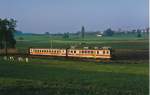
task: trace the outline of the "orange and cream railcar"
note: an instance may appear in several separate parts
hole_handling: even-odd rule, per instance
[[[41,48],[30,48],[29,50],[29,54],[32,55],[41,55],[54,56],[66,56],[66,50],[64,49],[55,49]]]
[[[101,59],[110,59],[111,57],[111,53],[110,49],[56,49],[40,48],[30,48],[29,50],[29,54],[32,55],[40,55],[55,56],[64,56],[71,57],[86,58],[94,58],[98,59],[96,58]]]
[[[110,59],[111,57],[111,53],[109,49],[104,49],[106,50],[102,49],[98,49],[94,50],[88,49],[83,50],[75,49],[69,49],[68,52],[68,56],[73,57],[89,58],[95,58],[106,59]]]

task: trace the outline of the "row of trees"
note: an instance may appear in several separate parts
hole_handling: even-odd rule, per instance
[[[108,36],[112,36],[114,33],[114,31],[109,28],[108,30],[107,28],[106,32],[105,30],[103,35]],[[86,34],[84,26],[82,26],[81,31],[78,33],[81,37],[83,40],[85,38],[85,34]],[[69,37],[69,32],[65,33],[64,33],[63,37],[64,39],[68,39]]]
[[[10,48],[15,48],[16,41],[14,37],[13,32],[17,31],[15,30],[16,24],[16,20],[12,19],[1,19],[0,17],[0,49],[7,48],[5,49]]]
[[[115,31],[110,28],[109,28],[102,32],[98,31],[85,32],[85,28],[86,27],[82,26],[80,31],[79,31],[75,33],[71,33],[67,32],[63,34],[50,34],[55,36],[57,36],[55,35],[61,36],[65,39],[69,39],[71,35],[80,37],[80,38],[84,39],[86,34],[86,36],[90,36],[88,35],[92,36],[90,35],[97,36],[95,35],[108,36],[118,35],[117,36],[127,35],[125,34],[130,35],[140,37],[144,36],[145,37],[149,35],[149,28],[145,29],[141,29],[126,31],[122,31],[120,28],[117,32],[115,29]],[[45,32],[46,35],[50,35],[49,32]]]
[[[81,34],[81,38],[84,39],[85,35],[85,29],[83,25],[79,34]],[[69,37],[69,32],[65,33],[64,33],[63,37],[64,39],[68,39]],[[46,33],[45,32],[45,34],[46,34]]]

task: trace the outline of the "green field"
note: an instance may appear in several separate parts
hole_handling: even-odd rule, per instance
[[[139,62],[140,64],[102,64],[87,62],[73,61],[61,60],[35,59],[30,60],[30,63],[24,63],[20,64],[15,62],[10,62],[2,61],[2,59],[1,58],[0,69],[0,91],[1,95],[14,95],[69,95],[148,95],[149,71],[148,64],[144,61]]]
[[[86,37],[83,41],[81,38],[75,37],[70,38],[66,40],[67,39],[64,39],[60,36],[55,36],[39,35],[26,35],[22,36],[16,36],[17,42],[17,47],[20,51],[24,52],[24,50],[28,49],[30,47],[43,47],[50,48],[52,42],[52,47],[55,48],[64,48],[72,46],[85,47],[83,46],[93,47],[97,46],[98,47],[109,46],[113,48],[114,49],[139,49],[148,49],[148,41],[149,41],[148,37],[143,37],[139,38],[131,36],[126,35],[128,36],[112,37],[94,37],[96,36]],[[20,37],[24,38],[22,39],[24,40],[19,40]]]
[[[112,54],[116,56],[114,58],[121,60],[120,59],[126,60],[130,59],[137,60],[142,59],[140,60],[147,59],[148,61],[149,45],[149,41],[148,37],[143,36],[139,38],[138,38],[134,35],[126,35],[109,37],[105,37],[87,36],[84,39],[84,40],[80,38],[77,36],[70,37],[69,39],[63,39],[62,36],[56,36],[38,35],[24,35],[22,36],[16,36],[17,41],[17,45],[16,45],[19,52],[23,53],[27,53],[29,47],[33,47],[50,48],[67,48],[71,46],[75,46],[79,48],[87,47],[91,48],[96,47],[100,47],[107,46],[112,47],[112,49],[116,52],[112,52],[114,53]],[[19,40],[20,37],[24,38],[22,39],[24,40]]]
[[[110,63],[92,62],[84,62],[79,60],[63,59],[57,58],[55,59],[51,58],[39,59],[35,58],[33,59],[29,58],[29,63],[14,61],[16,62],[8,61],[4,61],[1,56],[0,61],[0,95],[60,95],[149,95],[149,66],[148,62],[149,58],[148,59],[149,51],[149,39],[146,37],[137,38],[136,36],[130,35],[123,36],[103,37],[87,36],[84,40],[76,36],[73,36],[68,39],[64,39],[60,36],[33,35],[20,35],[20,36],[16,36],[17,42],[16,46],[19,52],[23,53],[27,53],[29,47],[60,48],[66,48],[72,46],[76,46],[80,48],[85,46],[92,47],[98,46],[97,47],[109,46],[113,48],[113,59]],[[18,40],[22,36],[23,40]],[[50,45],[52,41],[52,46]]]

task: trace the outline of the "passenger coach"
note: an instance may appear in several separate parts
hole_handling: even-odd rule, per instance
[[[110,59],[111,57],[111,52],[110,48],[93,49],[59,49],[43,48],[29,48],[29,54],[32,55],[37,55],[41,56],[39,55],[43,56],[41,55],[45,56],[43,55],[50,56],[62,56],[71,57],[86,58],[93,58],[106,59]]]

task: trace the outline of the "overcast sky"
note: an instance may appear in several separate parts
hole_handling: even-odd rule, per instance
[[[17,29],[18,29],[24,32],[41,33],[48,32],[52,33],[69,32],[75,32],[80,30],[82,25],[84,25],[86,30],[90,31],[91,30],[95,31],[98,30],[103,30],[111,27],[112,29],[116,29],[120,28],[124,29],[143,28],[148,27],[148,0],[0,0],[0,18],[13,18],[17,20],[18,21],[17,26],[18,24]]]

